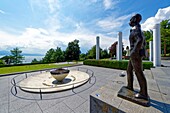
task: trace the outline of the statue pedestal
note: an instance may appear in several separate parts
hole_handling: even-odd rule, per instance
[[[138,104],[146,107],[149,107],[149,101],[147,100],[135,98],[135,94],[138,92],[134,91],[128,89],[124,86],[119,90],[118,94],[119,95],[117,96],[122,98],[130,101]]]
[[[106,87],[107,86],[102,87],[94,92],[90,95],[90,113],[126,113],[123,110],[119,109],[120,104],[122,103],[122,99],[117,97],[116,94],[117,96],[117,91],[112,88],[114,88],[112,84],[111,86],[110,84]]]

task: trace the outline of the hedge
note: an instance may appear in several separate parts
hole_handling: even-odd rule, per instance
[[[82,63],[85,65],[97,66],[102,67],[110,68],[119,69],[126,70],[128,65],[128,60],[117,61],[115,60],[99,60],[90,59],[86,60]],[[149,69],[153,67],[153,63],[151,62],[143,62],[143,68],[145,69]]]

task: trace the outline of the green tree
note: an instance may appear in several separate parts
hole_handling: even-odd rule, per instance
[[[149,42],[153,40],[153,31],[151,30],[147,31],[143,31],[144,37],[145,35],[146,45],[146,49],[149,49]]]
[[[86,59],[86,54],[82,53],[81,52],[79,60],[80,59],[82,61]]]
[[[14,49],[10,51],[12,55],[13,59],[13,63],[15,64],[19,64],[22,63],[22,62],[24,59],[23,55],[21,55],[22,51],[18,49],[20,48],[17,47],[15,48]]]
[[[7,55],[5,56],[4,56],[0,59],[3,60],[4,60],[5,64],[10,65],[13,61],[14,57],[13,59],[13,56],[9,55],[10,56]]]
[[[43,57],[43,62],[47,63],[54,62],[55,61],[54,57],[52,57],[55,52],[56,51],[52,48],[49,50],[48,50],[44,58]]]
[[[35,58],[34,58],[31,63],[39,63],[39,61]]]
[[[3,61],[3,60],[0,59],[0,66],[3,65],[5,65]]]
[[[163,52],[165,57],[167,53],[170,53],[170,21],[169,23],[170,20],[164,20],[160,23],[161,27],[160,31],[161,33],[161,49]],[[149,47],[149,41],[152,41],[153,39],[153,31],[151,30],[149,31],[145,31],[143,32],[146,39],[146,49],[150,48]]]
[[[79,44],[79,40],[74,39],[76,40],[73,41],[68,43],[68,47],[66,49],[65,53],[65,57],[66,61],[77,60],[79,60],[79,56],[81,52],[80,49]]]
[[[96,45],[95,45],[89,50],[88,50],[87,54],[87,58],[90,59],[96,59]],[[107,53],[107,49],[103,51],[100,47],[99,51],[100,55],[100,58],[107,58],[107,54],[109,53]]]
[[[107,49],[103,49],[105,50],[101,50],[101,59],[105,58],[109,58],[110,56]]]
[[[53,54],[52,55],[52,61],[56,62],[60,62],[64,61],[65,57],[64,58],[64,54],[60,47],[57,47],[57,48]]]
[[[87,54],[87,58],[90,59],[95,59],[96,57],[96,45],[95,45],[89,50],[88,50]]]
[[[43,62],[49,63],[52,62],[60,62],[65,61],[64,52],[65,51],[62,51],[60,47],[57,47],[57,49],[50,48],[52,49],[48,50],[44,58],[43,57]]]
[[[164,52],[164,57],[165,55],[166,57],[167,49],[170,50],[169,47],[170,49],[170,21],[169,23],[170,19],[168,20],[164,20],[160,23],[161,27],[161,42],[162,40],[161,46],[163,47],[161,47]]]

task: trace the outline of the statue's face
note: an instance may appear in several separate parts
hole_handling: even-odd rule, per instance
[[[132,28],[133,27],[138,24],[140,23],[138,22],[140,22],[142,18],[140,14],[137,14],[133,16],[130,20],[129,24]]]
[[[136,16],[133,16],[130,20],[129,24],[132,28],[133,27],[136,25]]]

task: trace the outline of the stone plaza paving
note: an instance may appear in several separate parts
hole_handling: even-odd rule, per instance
[[[40,95],[38,94],[25,92],[17,88],[17,94],[15,94],[15,89],[11,83],[11,79],[17,75],[6,76],[0,77],[0,113],[90,113],[90,94],[95,94],[96,90],[102,91],[103,87],[110,86],[101,92],[96,93],[96,95],[102,95],[106,93],[107,97],[107,89],[113,91],[113,97],[107,98],[112,103],[108,103],[116,107],[122,111],[122,112],[135,113],[170,113],[170,66],[165,67],[161,67],[153,68],[150,70],[145,70],[144,73],[147,79],[149,94],[151,101],[150,107],[144,107],[139,105],[117,97],[117,93],[121,87],[126,85],[126,77],[120,77],[119,75],[123,70],[112,69],[92,66],[81,65],[81,66],[70,67],[69,69],[72,70],[76,69],[79,67],[90,69],[94,72],[94,77],[91,78],[91,81],[79,87],[72,90],[63,91],[61,92],[42,94],[42,100],[40,99]],[[135,89],[140,88],[135,77],[134,83]],[[32,74],[41,73],[39,72],[29,73]],[[24,76],[23,74],[19,76]]]

